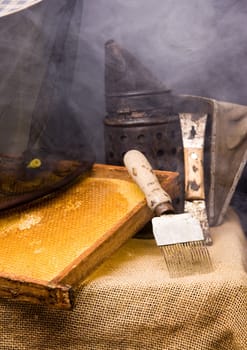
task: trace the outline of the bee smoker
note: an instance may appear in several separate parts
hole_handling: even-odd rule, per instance
[[[104,120],[104,130],[106,163],[114,165],[123,165],[123,156],[129,149],[136,149],[145,154],[154,169],[179,172],[180,176],[181,191],[181,197],[176,199],[174,205],[179,212],[183,211],[184,195],[183,187],[184,181],[184,169],[182,136],[180,126],[179,115],[174,113],[172,109],[173,101],[173,97],[170,90],[163,84],[156,79],[137,59],[126,50],[121,48],[112,40],[105,44],[106,63],[105,72],[106,102],[107,115]]]

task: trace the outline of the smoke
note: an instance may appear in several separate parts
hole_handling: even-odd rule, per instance
[[[247,105],[246,95],[247,89],[247,67],[246,63],[247,45],[247,33],[244,29],[246,20],[247,4],[245,0],[188,0],[93,0],[77,0],[77,9],[82,12],[82,23],[77,22],[73,29],[73,35],[78,41],[78,50],[75,66],[71,72],[73,79],[70,103],[79,121],[83,121],[98,161],[104,161],[103,121],[105,114],[104,87],[104,45],[107,40],[114,39],[123,47],[130,51],[162,81],[176,93],[193,94]],[[51,0],[44,0],[39,4],[22,12],[1,19],[0,25],[1,35],[0,45],[1,65],[1,103],[5,94],[12,99],[12,93],[17,87],[17,82],[10,79],[9,61],[14,72],[15,68],[19,76],[18,84],[29,74],[36,77],[32,82],[38,86],[49,57],[49,46],[54,38],[62,8],[67,1]],[[25,99],[19,103],[26,104],[27,113],[31,113],[33,99],[26,103]],[[31,68],[25,61],[26,52],[32,53]],[[18,59],[21,55],[23,66],[18,70]],[[31,85],[27,89],[35,91]],[[24,97],[19,95],[20,101]]]
[[[247,32],[245,28],[247,9],[247,1],[239,0],[191,0],[187,1],[183,0],[100,0],[94,1],[86,0],[84,4],[83,22],[81,29],[82,46],[81,51],[84,68],[83,73],[86,78],[84,89],[87,99],[83,107],[91,117],[90,121],[91,125],[99,125],[94,141],[99,161],[104,161],[102,120],[105,112],[104,95],[104,44],[108,39],[113,39],[132,53],[162,81],[176,93],[197,95],[247,105]],[[242,218],[246,217],[247,166],[243,175],[233,200],[233,204],[238,210]],[[247,226],[245,221],[245,227],[247,232]]]
[[[146,0],[128,0],[124,1],[118,0],[85,1],[84,8],[84,19],[82,27],[82,35],[103,65],[103,46],[105,41],[112,38],[116,40],[121,46],[126,47],[169,86],[178,92],[197,94],[240,103],[246,103],[246,84],[245,78],[247,70],[245,60],[247,46],[246,42],[247,34],[243,29],[245,25],[247,6],[245,1],[222,0],[218,1],[210,0],[206,1],[200,0],[156,0],[152,1]]]
[[[96,155],[96,161],[104,162],[103,120],[105,116],[104,79],[104,43],[110,39],[114,39],[133,54],[175,93],[199,95],[246,105],[247,101],[247,32],[245,28],[247,9],[247,2],[243,0],[130,0],[77,0],[77,7],[82,13],[82,21],[75,26],[73,32],[78,41],[78,49],[75,65],[73,69],[73,80],[70,90],[70,105],[78,121],[82,124]],[[43,2],[21,13],[1,19],[1,42],[9,40],[9,52],[17,46],[19,51],[43,38],[49,42],[56,23],[51,15],[59,16],[61,4],[67,1],[55,0],[44,0]],[[36,66],[42,65],[42,56],[36,55]],[[13,67],[17,64],[17,57],[10,53]],[[33,38],[28,33],[28,29],[30,25],[35,29]],[[3,58],[4,52],[0,47],[0,54]],[[14,37],[9,37],[9,32],[14,33]],[[247,177],[247,170],[243,176]],[[83,10],[79,4],[83,4]]]
[[[214,1],[192,0],[188,1],[180,0],[124,0],[102,0],[92,1],[86,0],[84,4],[83,20],[81,28],[81,74],[85,77],[83,85],[83,92],[87,96],[82,109],[87,109],[92,121],[99,125],[104,117],[104,43],[112,38],[131,52],[161,80],[176,93],[193,94],[242,104],[246,104],[247,80],[247,67],[245,63],[247,46],[247,31],[244,30],[246,21],[247,3],[241,0],[224,0]],[[96,136],[96,142],[101,150],[102,141]],[[100,160],[104,159],[101,151],[97,154]]]

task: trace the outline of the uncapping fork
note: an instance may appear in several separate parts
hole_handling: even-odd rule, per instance
[[[139,186],[144,193],[149,207],[156,216],[152,220],[152,224],[154,237],[158,246],[162,248],[170,277],[179,277],[196,273],[206,273],[212,271],[212,266],[210,256],[207,248],[204,243],[204,235],[199,221],[189,213],[178,214],[174,214],[174,210],[172,205],[172,201],[170,197],[161,186],[146,157],[140,152],[136,150],[130,150],[124,156],[124,163],[129,173],[133,179]]]

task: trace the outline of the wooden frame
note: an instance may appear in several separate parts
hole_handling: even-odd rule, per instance
[[[96,268],[115,251],[127,240],[139,231],[152,217],[152,213],[146,204],[145,198],[120,220],[107,232],[102,232],[102,236],[91,246],[68,265],[65,269],[48,281],[35,280],[27,276],[16,276],[5,271],[0,274],[0,297],[2,297],[39,304],[45,304],[63,309],[71,309],[74,304],[76,291],[83,280]],[[96,164],[93,167],[88,177],[99,178],[111,178],[132,181],[125,167]],[[173,198],[179,197],[179,192],[178,173],[167,172],[163,171],[155,171],[162,185],[171,196]],[[40,200],[46,201],[46,198]]]

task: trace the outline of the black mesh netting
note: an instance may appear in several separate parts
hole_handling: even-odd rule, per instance
[[[34,8],[1,18],[0,25],[0,50],[1,54],[0,69],[0,210],[38,197],[48,193],[68,183],[91,167],[93,159],[83,119],[83,112],[74,107],[73,94],[81,77],[76,74],[77,67],[80,62],[77,55],[79,31],[81,23],[83,1],[79,0],[42,1]]]

